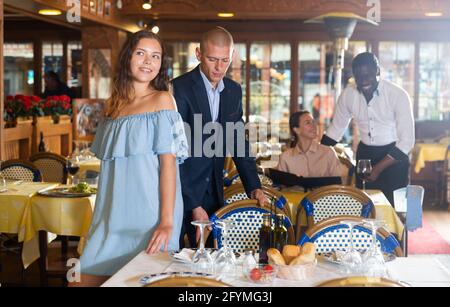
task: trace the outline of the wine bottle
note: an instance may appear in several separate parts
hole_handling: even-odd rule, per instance
[[[272,234],[273,230],[271,218],[271,214],[269,213],[264,213],[263,216],[263,221],[262,225],[260,229],[259,238],[259,263],[263,264],[267,264],[268,262],[267,250],[272,247]]]
[[[41,152],[46,152],[46,146],[45,146],[43,133],[41,130],[40,135],[40,142],[38,146],[38,151]]]
[[[276,214],[276,219],[275,226],[273,230],[273,242],[272,247],[278,249],[281,253],[283,249],[283,248],[287,243],[287,230],[285,226],[284,225],[284,215],[282,214]]]

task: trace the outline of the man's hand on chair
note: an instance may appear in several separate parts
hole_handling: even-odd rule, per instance
[[[256,199],[259,202],[257,203],[261,206],[270,204],[262,189],[256,189],[251,192],[251,197],[252,199]]]

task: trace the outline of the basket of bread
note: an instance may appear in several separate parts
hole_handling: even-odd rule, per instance
[[[313,243],[306,243],[302,246],[296,245],[285,245],[281,254],[276,248],[271,248],[266,251],[269,259],[269,263],[274,264],[278,267],[278,271],[277,275],[279,278],[293,280],[303,280],[312,277],[314,274],[317,262],[315,252],[317,252]]]

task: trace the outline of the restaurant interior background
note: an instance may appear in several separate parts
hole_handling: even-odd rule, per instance
[[[73,140],[90,139],[77,128],[79,124],[66,119],[51,133],[32,119],[25,120],[14,128],[4,128],[7,123],[3,116],[5,100],[8,95],[41,95],[44,89],[44,72],[55,71],[74,92],[80,103],[99,104],[110,95],[109,88],[121,45],[129,33],[145,28],[156,30],[166,43],[170,78],[176,77],[192,69],[198,64],[194,53],[202,32],[216,25],[223,26],[234,35],[236,51],[228,75],[243,87],[244,121],[258,123],[275,123],[281,126],[281,142],[290,138],[287,126],[289,115],[299,109],[310,110],[319,121],[322,131],[326,128],[332,117],[335,103],[333,81],[333,43],[322,24],[307,24],[305,20],[330,12],[352,12],[365,18],[377,1],[355,0],[281,0],[277,1],[243,0],[152,0],[150,10],[143,9],[143,0],[81,0],[78,8],[77,1],[55,0],[0,0],[0,126],[1,160],[16,158],[26,159],[37,150],[41,132],[45,131],[45,143],[48,149],[63,155],[69,154],[73,148]],[[413,104],[417,143],[436,142],[442,137],[450,135],[450,11],[450,0],[382,0],[379,26],[358,23],[350,41],[345,56],[342,83],[344,88],[352,80],[351,59],[362,51],[372,51],[380,58],[382,77],[402,86],[410,95]],[[447,210],[447,158],[437,161],[425,161],[425,165],[417,172],[411,166],[411,182],[426,187],[424,207],[433,210]],[[358,140],[357,127],[353,126],[345,135],[343,143],[356,144]],[[61,11],[57,16],[46,15],[42,9],[55,9]]]

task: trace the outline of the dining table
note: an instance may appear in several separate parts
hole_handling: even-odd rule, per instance
[[[412,255],[408,257],[398,257],[386,263],[387,278],[394,280],[400,281],[414,287],[450,287],[450,255]],[[167,252],[161,252],[151,255],[142,251],[103,284],[102,287],[141,287],[153,280],[160,278],[168,273],[174,274],[193,273],[192,265],[188,263],[178,261]],[[208,277],[218,279],[234,287],[313,287],[325,281],[344,277],[353,276],[343,269],[342,265],[327,261],[317,256],[318,260],[313,274],[307,278],[299,280],[293,280],[283,279],[276,277],[271,284],[265,284],[256,283],[248,279],[243,273],[238,261],[235,274],[213,275]]]
[[[52,197],[40,195],[40,194],[55,188],[60,188],[65,186],[58,183],[34,182],[27,182],[20,180],[7,183],[6,191],[0,193],[0,233],[18,234],[18,241],[23,243],[21,256],[24,268],[28,267],[35,261],[40,258],[39,233],[44,231],[48,233],[47,238],[47,244],[55,239],[57,235],[72,236],[76,236],[81,238],[78,247],[78,252],[81,254],[84,242],[84,237],[86,237],[91,223],[95,199],[95,194],[82,197]]]

